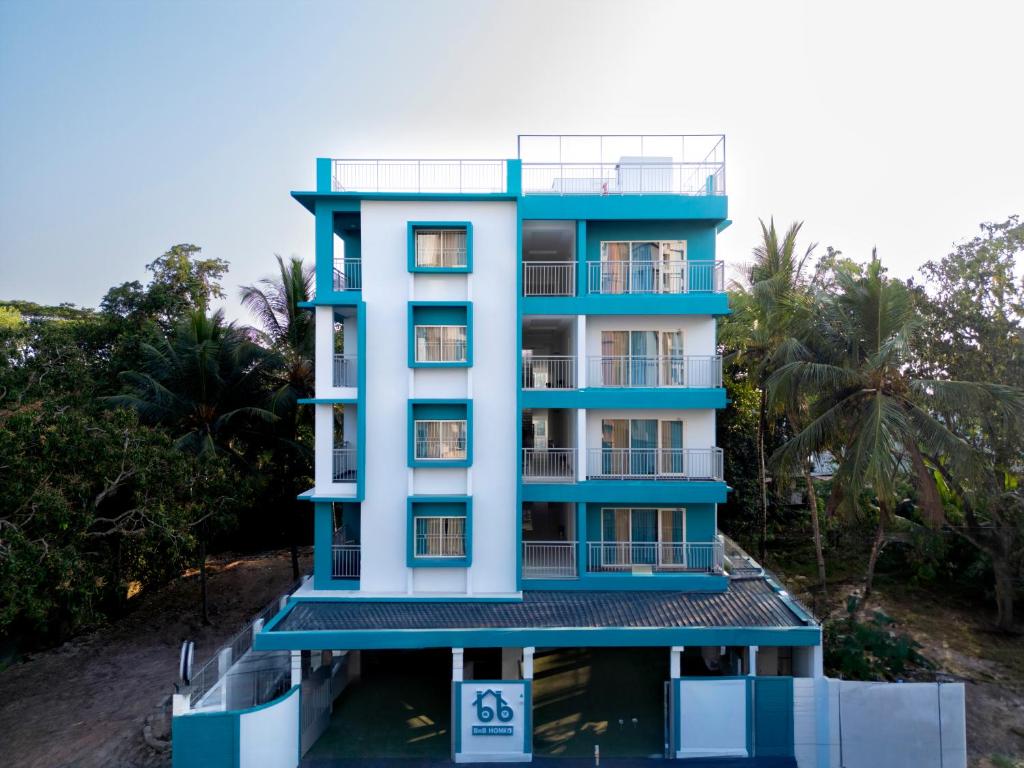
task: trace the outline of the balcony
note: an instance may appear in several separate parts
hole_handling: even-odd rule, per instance
[[[524,579],[574,579],[578,576],[577,561],[577,541],[523,541],[522,575]]]
[[[643,261],[634,260],[630,261],[597,261],[588,263],[588,290],[589,294],[610,295],[704,294],[724,292],[724,262],[719,260],[658,260]]]
[[[540,356],[525,354],[522,357],[522,388],[532,390],[571,390],[576,388],[576,358],[568,355],[548,355]]]
[[[356,387],[358,379],[358,363],[357,359],[354,355],[336,354],[333,357],[333,375],[332,379],[334,387]]]
[[[504,160],[420,160],[382,159],[336,159],[331,161],[332,192],[447,194],[498,194],[507,192],[506,164]]]
[[[722,360],[720,356],[685,356],[679,355],[657,356],[593,356],[588,358],[587,386],[607,388],[632,387],[717,388],[722,388]]]
[[[719,574],[723,572],[723,545],[721,541],[707,542],[613,542],[604,541],[588,543],[587,573],[594,573],[627,571],[631,573],[697,572]]]
[[[724,476],[723,453],[720,448],[698,449],[666,448],[591,448],[587,454],[587,480],[650,480],[683,481],[693,480],[722,481]]]
[[[347,258],[335,261],[335,265],[333,271],[333,289],[336,291],[357,291],[361,290],[361,259],[355,259]]]
[[[524,482],[538,482],[545,483],[560,482],[571,483],[576,481],[576,450],[572,448],[523,448],[523,470],[522,477]]]
[[[519,137],[519,156],[522,162],[522,191],[524,195],[623,195],[656,194],[699,196],[725,196],[725,139],[723,135],[523,135]]]
[[[576,262],[546,261],[531,261],[523,263],[523,295],[527,297],[534,296],[576,296]]]
[[[332,476],[332,481],[336,483],[355,483],[357,480],[357,449],[348,447],[333,449]]]
[[[332,577],[340,579],[358,579],[360,575],[361,561],[361,544],[332,544]]]

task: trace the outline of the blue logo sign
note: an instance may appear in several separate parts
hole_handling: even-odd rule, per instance
[[[476,719],[484,725],[473,725],[471,731],[472,735],[489,736],[512,736],[515,728],[511,725],[501,725],[497,723],[510,723],[514,717],[514,712],[512,708],[504,699],[500,691],[491,689],[477,691],[474,705],[476,712]],[[493,699],[493,703],[488,703],[488,698]]]

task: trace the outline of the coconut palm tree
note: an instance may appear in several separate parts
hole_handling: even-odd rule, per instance
[[[878,520],[866,571],[864,599],[871,593],[875,568],[893,521],[900,478],[908,475],[917,492],[919,504],[927,520],[937,524],[944,518],[933,472],[924,459],[924,452],[942,458],[957,474],[970,475],[978,469],[980,455],[932,415],[957,402],[973,411],[988,408],[1024,413],[1024,400],[1009,387],[984,383],[914,378],[908,373],[909,343],[920,323],[905,283],[888,279],[875,253],[862,276],[840,269],[836,275],[837,293],[818,296],[814,323],[815,343],[795,350],[795,359],[779,367],[769,377],[768,386],[780,401],[804,400],[809,404],[807,417],[799,432],[776,452],[771,461],[779,467],[792,467],[810,456],[829,450],[837,460],[831,506],[840,509],[856,504],[863,489],[870,489],[876,501]]]
[[[757,432],[758,473],[760,490],[759,555],[763,560],[767,550],[768,485],[766,445],[773,420],[766,383],[772,372],[787,361],[792,353],[795,338],[801,333],[799,311],[800,297],[807,289],[804,271],[817,244],[811,244],[800,253],[797,241],[803,222],[793,222],[781,237],[772,218],[767,226],[761,219],[762,241],[752,250],[753,260],[745,269],[742,279],[733,286],[735,307],[733,320],[722,325],[722,344],[736,349],[735,362],[749,369],[754,384],[760,391]],[[815,537],[820,554],[820,538],[816,532]],[[815,514],[814,523],[817,532],[817,519]]]
[[[300,399],[314,396],[314,321],[312,313],[299,305],[310,300],[314,283],[314,269],[295,256],[287,262],[277,255],[278,277],[261,279],[257,285],[243,286],[241,290],[241,303],[254,315],[260,327],[249,331],[275,354],[275,363],[272,370],[273,393],[269,405],[278,419],[270,431],[271,462],[276,469],[274,474],[280,479],[281,503],[293,508],[292,514],[288,515],[288,533],[294,579],[299,577],[298,546],[298,525],[309,505],[296,502],[296,497],[311,474],[312,448],[308,441],[304,442],[299,438],[310,421],[310,411],[299,404]]]
[[[257,436],[259,426],[275,421],[277,417],[266,406],[266,381],[271,358],[269,352],[251,341],[237,326],[225,322],[222,310],[209,317],[200,308],[185,316],[167,336],[141,346],[142,370],[122,372],[120,377],[126,388],[126,393],[102,399],[109,405],[135,409],[144,421],[165,426],[174,436],[177,447],[202,459],[223,455],[240,464],[247,440]],[[197,527],[202,619],[208,624],[208,609],[206,595],[206,540],[210,529],[205,515]]]

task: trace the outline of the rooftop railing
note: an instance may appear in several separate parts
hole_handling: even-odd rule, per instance
[[[399,193],[435,193],[484,194],[505,193],[507,186],[505,160],[422,160],[380,159],[334,159],[332,163],[332,190],[338,192]]]
[[[688,135],[520,135],[519,140],[519,157],[522,163],[522,194],[593,195],[663,194],[702,196],[725,195],[725,137],[720,134],[692,134]]]

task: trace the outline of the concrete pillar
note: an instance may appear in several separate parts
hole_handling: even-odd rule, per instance
[[[586,350],[586,315],[578,315],[576,327],[576,341],[577,387],[581,389],[588,387],[588,364]]]
[[[522,666],[522,678],[525,680],[532,680],[534,671],[534,659],[535,647],[526,647],[522,649],[523,653]]]
[[[522,661],[522,649],[518,648],[501,648],[501,679],[506,680],[515,680],[520,679],[520,665]]]
[[[186,694],[176,693],[172,695],[172,716],[177,716],[186,714],[190,709],[190,694]]]
[[[262,618],[258,618],[253,622],[252,629],[252,638],[254,643],[257,635],[262,629],[264,625],[264,621]]]
[[[577,481],[584,482],[586,478],[588,455],[588,448],[586,440],[587,435],[586,424],[586,409],[580,409],[576,410],[576,446],[577,468]]]
[[[350,650],[342,653],[347,653],[348,663],[348,677],[349,681],[355,681],[361,679],[361,651],[355,650]]]
[[[464,649],[460,648],[452,648],[452,678],[453,682],[461,682],[464,678]]]
[[[816,678],[824,677],[823,666],[823,649],[822,645],[811,646],[812,660],[812,676]]]
[[[291,651],[291,686],[301,685],[302,679],[302,651]]]
[[[675,679],[681,677],[681,659],[685,646],[673,646],[670,650],[670,678]]]
[[[756,676],[757,672],[757,658],[758,646],[752,646],[754,645],[748,647],[747,662],[747,676]]]

